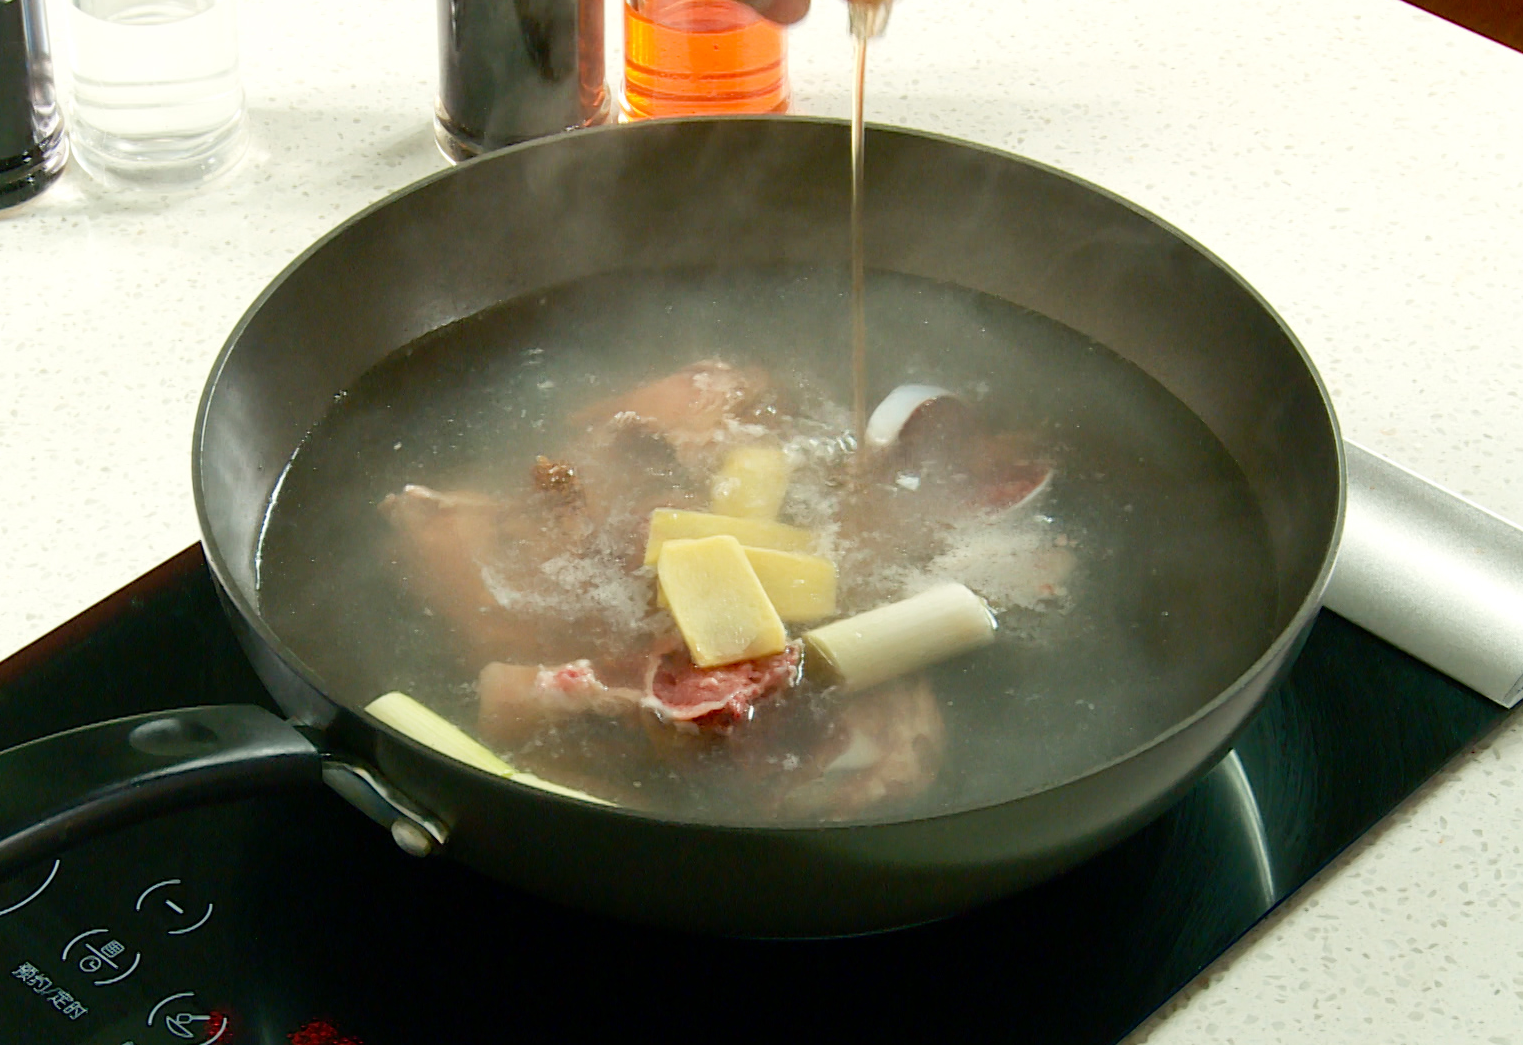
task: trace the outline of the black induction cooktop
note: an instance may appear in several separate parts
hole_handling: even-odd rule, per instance
[[[835,941],[765,942],[697,938],[637,928],[554,906],[494,883],[443,858],[412,859],[382,831],[319,785],[172,815],[79,846],[0,882],[0,1038],[15,1045],[167,1045],[216,1041],[241,1045],[384,1045],[512,1041],[553,1031],[556,1040],[840,1039],[953,1040],[972,1031],[1025,1042],[1108,1043],[1122,1038],[1277,904],[1447,762],[1497,726],[1507,712],[1325,610],[1288,678],[1270,697],[1234,750],[1169,813],[1127,841],[1049,884],[948,921],[888,934]],[[225,622],[198,547],[190,549],[0,665],[0,748],[102,718],[211,702],[269,703]]]

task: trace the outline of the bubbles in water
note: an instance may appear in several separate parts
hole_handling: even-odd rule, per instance
[[[478,659],[455,617],[422,603],[417,581],[397,565],[396,538],[375,506],[409,483],[476,491],[510,503],[523,496],[535,454],[553,454],[586,432],[576,409],[708,357],[765,370],[776,388],[767,413],[726,433],[732,442],[776,435],[794,467],[781,518],[813,532],[817,551],[837,562],[847,613],[955,579],[980,592],[1000,614],[997,645],[931,672],[947,732],[945,764],[921,809],[961,808],[1032,790],[1124,753],[1194,711],[1251,663],[1271,634],[1275,595],[1262,520],[1235,464],[1198,419],[1131,364],[1045,317],[960,288],[872,272],[866,300],[874,339],[873,403],[901,382],[932,381],[976,405],[982,425],[1018,435],[1017,451],[1052,464],[1055,478],[1039,503],[950,517],[940,509],[960,469],[898,468],[867,490],[854,487],[844,465],[853,458],[847,272],[752,268],[727,272],[618,274],[513,301],[419,339],[343,393],[289,468],[261,542],[261,606],[277,633],[317,672],[333,696],[356,708],[387,689],[403,689],[473,729]],[[646,738],[569,724],[533,737],[539,753],[581,751],[649,805],[730,822],[762,816],[727,803],[715,779],[766,764],[802,774],[841,711],[828,695],[758,715],[751,735],[777,734],[758,752],[741,743],[680,753],[680,772],[644,753]],[[527,565],[484,559],[479,570],[489,604],[584,629],[584,657],[617,628],[637,647],[667,625],[650,604],[651,576],[627,567],[627,545],[640,536],[646,504],[575,549],[561,548]],[[656,463],[642,481],[699,500],[708,489],[680,464]],[[850,514],[852,503],[867,503],[896,519],[883,535]],[[372,452],[431,446],[432,454]]]

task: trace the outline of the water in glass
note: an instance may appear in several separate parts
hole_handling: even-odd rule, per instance
[[[234,0],[69,0],[73,87],[71,128],[78,157],[89,173],[107,182],[149,185],[196,184],[218,175],[233,165],[245,149],[244,94],[239,74]]]

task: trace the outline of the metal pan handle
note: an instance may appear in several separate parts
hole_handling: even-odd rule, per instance
[[[253,705],[225,705],[182,709],[120,718],[63,732],[0,752],[0,873],[56,854],[87,837],[182,807],[242,797],[286,785],[319,782],[322,768],[320,751],[305,735],[280,717]]]
[[[1523,530],[1488,511],[1351,442],[1346,442],[1348,489],[1346,521],[1334,571],[1323,600],[1334,611],[1508,709],[1523,700]]]

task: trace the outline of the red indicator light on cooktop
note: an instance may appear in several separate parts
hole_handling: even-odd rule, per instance
[[[288,1036],[292,1045],[363,1045],[362,1040],[344,1034],[326,1020],[313,1020]]]

